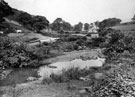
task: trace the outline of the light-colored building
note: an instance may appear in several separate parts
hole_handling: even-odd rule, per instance
[[[95,23],[91,23],[90,25],[90,29],[89,29],[88,33],[91,39],[92,38],[98,38],[99,36],[98,29],[100,28],[96,26]]]
[[[88,33],[97,33],[99,31],[96,31],[100,28],[96,26],[95,23],[91,23],[90,25],[90,29],[89,29]]]

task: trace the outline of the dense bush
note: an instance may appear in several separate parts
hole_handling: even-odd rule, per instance
[[[100,47],[101,43],[105,42],[105,38],[101,37],[97,38],[93,38],[91,41],[91,46],[94,47]]]
[[[134,80],[135,82],[135,71],[134,73],[135,68],[130,66],[131,65],[124,64],[120,66],[115,67],[117,68],[113,68],[108,72],[106,73],[104,77],[98,80],[95,80],[92,86],[92,88],[91,92],[90,97],[133,97],[135,96],[134,92],[135,92],[134,88],[135,88],[134,84],[135,86]]]
[[[121,20],[122,19],[114,18],[110,18],[106,19],[100,22],[99,24],[99,28],[102,29],[108,27],[114,26],[120,24]]]
[[[0,67],[3,68],[19,67],[35,67],[39,65],[39,61],[43,59],[41,58],[47,58],[47,53],[48,55],[49,51],[48,49],[44,47],[45,48],[40,47],[42,48],[31,47],[24,43],[23,43],[17,39],[10,38],[5,36],[6,37],[0,37],[0,52],[1,50],[0,55]]]
[[[47,28],[49,25],[49,21],[45,18],[47,17],[39,16],[33,16],[25,12],[23,12],[19,14],[16,18],[17,18],[16,21],[17,21],[25,27],[31,30],[37,30],[35,31],[40,32],[40,30]]]
[[[58,18],[56,19],[55,19],[53,23],[51,25],[51,29],[55,31],[58,31],[58,33],[63,34],[66,32],[64,31],[71,31],[72,29],[72,25],[68,22],[64,21],[62,18]]]
[[[9,3],[7,3],[3,0],[0,2],[0,10],[1,8],[0,13],[0,23],[4,22],[4,17],[14,14],[11,7],[7,4]]]
[[[107,30],[102,31],[101,38],[102,40],[97,41],[99,42],[95,42],[95,43],[97,46],[105,48],[103,52],[103,53],[106,57],[108,61],[111,61],[119,58],[120,54],[121,54],[125,51],[130,51],[128,52],[133,53],[135,50],[134,46],[135,42],[135,37],[133,36],[126,36],[121,32],[118,30],[109,29]],[[92,43],[94,44],[93,41]],[[105,41],[102,41],[103,40]]]
[[[87,75],[91,72],[90,70],[82,69],[80,71],[79,67],[75,68],[73,68],[75,67],[71,68],[67,70],[63,69],[63,71],[61,75],[52,74],[51,77],[52,80],[56,82],[64,82],[72,80],[79,80],[81,76],[82,77],[83,77]]]

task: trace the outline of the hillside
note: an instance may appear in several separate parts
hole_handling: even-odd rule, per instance
[[[14,13],[14,14],[7,17],[10,21],[11,20],[17,21],[17,17],[22,13],[23,13],[25,12],[14,8],[12,8],[12,10]]]
[[[0,13],[0,30],[4,32],[4,34],[13,33],[16,31],[14,30],[32,30],[29,32],[34,31],[39,32],[39,31],[48,27],[49,26],[49,22],[46,18],[45,16],[33,15],[30,14],[26,12],[22,11],[21,11],[18,9],[13,8],[9,5],[8,4],[7,2],[3,1],[1,1],[0,4],[0,10],[1,8]]]
[[[112,27],[112,28],[117,29],[123,31],[135,31],[135,24],[129,24],[125,25],[120,25]]]
[[[121,30],[122,32],[126,34],[130,34],[135,33],[135,24],[131,23],[126,23],[128,24],[123,24],[111,27],[112,28],[117,30]]]

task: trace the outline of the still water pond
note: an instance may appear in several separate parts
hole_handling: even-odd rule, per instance
[[[31,69],[23,69],[11,70],[11,72],[2,80],[0,80],[0,86],[10,85],[14,84],[18,84],[27,82],[27,79],[30,77],[38,77],[41,81],[44,78],[49,78],[52,73],[55,74],[61,74],[63,70],[63,69],[67,70],[74,67],[74,68],[78,67],[80,69],[87,69],[91,67],[102,67],[102,66],[105,61],[105,59],[103,58],[99,58],[95,59],[87,60],[77,59],[70,61],[57,62],[53,63],[48,66],[42,66],[39,68],[33,69],[29,68]]]
[[[66,70],[70,69],[71,68],[76,68],[76,67],[80,69],[89,69],[91,67],[102,67],[102,66],[105,61],[105,59],[103,58],[99,58],[95,59],[87,60],[77,59],[70,61],[59,62],[53,63],[48,66],[44,66],[40,67],[39,72],[38,70],[38,75],[42,76],[41,77],[41,79],[50,77],[51,74],[57,74],[57,75],[62,73],[63,69]]]

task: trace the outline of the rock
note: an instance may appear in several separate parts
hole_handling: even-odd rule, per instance
[[[92,88],[93,87],[83,87],[79,92],[80,94],[84,94],[90,92],[91,92]]]
[[[87,93],[85,89],[83,89],[78,92],[81,94]]]
[[[1,72],[0,75],[0,79],[5,79],[6,78],[8,74],[12,72],[12,70],[5,70]]]
[[[97,79],[99,79],[103,77],[103,73],[95,73],[94,77]]]
[[[83,81],[90,81],[90,78],[86,77],[80,77],[79,79]]]
[[[35,77],[29,77],[28,76],[27,81],[33,81],[38,79]]]
[[[91,85],[90,87],[86,87],[80,88],[82,89],[78,92],[81,94],[83,94],[90,93],[92,89]]]

